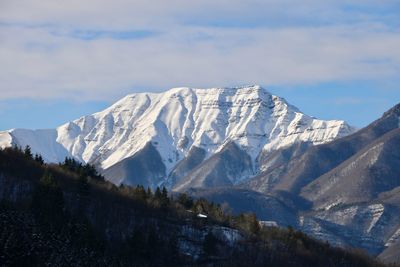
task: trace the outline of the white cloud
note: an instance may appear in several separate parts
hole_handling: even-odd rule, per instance
[[[142,90],[180,86],[213,86],[236,85],[245,83],[274,84],[299,84],[358,79],[395,79],[399,73],[400,59],[400,35],[375,14],[351,12],[361,18],[347,22],[346,10],[336,1],[310,1],[294,6],[293,1],[158,1],[151,3],[147,1],[58,1],[54,0],[28,1],[5,1],[1,2],[0,21],[4,22],[0,28],[0,59],[3,66],[0,75],[0,98],[33,97],[57,97],[87,99],[107,99],[138,88]],[[153,31],[157,33],[141,38],[115,39],[106,35],[88,40],[72,34],[75,30],[106,31],[131,31],[138,30]],[[293,18],[293,23],[286,23],[284,18]],[[220,22],[224,27],[214,27],[214,22]],[[373,1],[365,1],[366,8]],[[383,1],[390,6],[394,1]],[[330,17],[333,23],[326,23]],[[236,27],[226,27],[229,23]],[[309,16],[313,16],[311,25]],[[241,27],[250,25],[258,27]]]

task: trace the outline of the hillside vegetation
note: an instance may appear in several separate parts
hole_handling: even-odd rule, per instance
[[[0,266],[7,266],[377,266],[385,266],[360,251],[340,249],[313,239],[291,228],[286,229],[261,227],[254,214],[231,215],[228,207],[211,203],[204,199],[193,199],[184,194],[172,196],[163,188],[158,188],[154,191],[140,186],[133,187],[123,186],[118,187],[104,180],[91,165],[84,165],[72,159],[66,159],[63,163],[56,165],[45,164],[39,155],[33,155],[28,147],[24,150],[17,148],[7,148],[0,151]]]

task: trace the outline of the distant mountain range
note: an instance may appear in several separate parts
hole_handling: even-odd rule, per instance
[[[141,93],[129,95],[105,110],[65,124],[53,130],[31,130],[15,129],[0,133],[0,147],[30,145],[33,152],[40,153],[48,163],[62,161],[66,156],[96,165],[109,180],[116,184],[139,184],[152,187],[163,185],[175,191],[187,192],[197,197],[204,197],[217,202],[229,204],[233,212],[254,211],[262,220],[275,221],[280,225],[291,225],[316,237],[337,245],[363,248],[387,261],[400,261],[396,248],[400,246],[400,104],[387,111],[381,118],[358,131],[343,121],[322,121],[304,114],[281,98],[273,95],[259,86],[235,88],[213,88],[209,89],[175,88],[163,93]]]

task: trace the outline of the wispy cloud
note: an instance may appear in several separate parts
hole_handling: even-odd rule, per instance
[[[79,30],[73,30],[65,32],[66,31],[60,32],[55,30],[50,33],[54,35],[73,38],[84,40],[94,40],[108,38],[106,39],[125,40],[131,40],[145,38],[153,36],[157,34],[156,32],[148,31],[144,30],[140,31],[141,30],[131,31],[117,31],[95,30],[83,30],[77,29]]]
[[[301,2],[284,0],[252,1],[136,1],[121,0],[115,1],[75,1],[61,2],[52,0],[34,1],[15,1],[7,0],[0,3],[0,57],[3,67],[0,76],[0,98],[37,97],[93,99],[115,97],[135,88],[144,90],[186,85],[195,86],[235,85],[245,83],[276,84],[306,84],[357,79],[384,80],[397,80],[400,69],[400,34],[396,27],[399,23],[397,15],[400,11],[398,1],[383,0],[378,4],[374,1],[327,1],[306,0]]]

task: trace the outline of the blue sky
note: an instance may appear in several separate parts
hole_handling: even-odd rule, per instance
[[[286,0],[254,0],[242,1],[232,0],[172,1],[114,0],[61,1],[5,0],[0,2],[0,58],[2,65],[0,76],[0,130],[19,127],[34,128],[51,128],[83,115],[101,110],[128,93],[148,91],[163,91],[173,87],[188,86],[201,88],[258,84],[283,97],[309,115],[325,119],[344,119],[358,127],[364,126],[381,115],[386,110],[400,101],[400,2],[396,0],[371,1],[309,0],[300,1]]]

